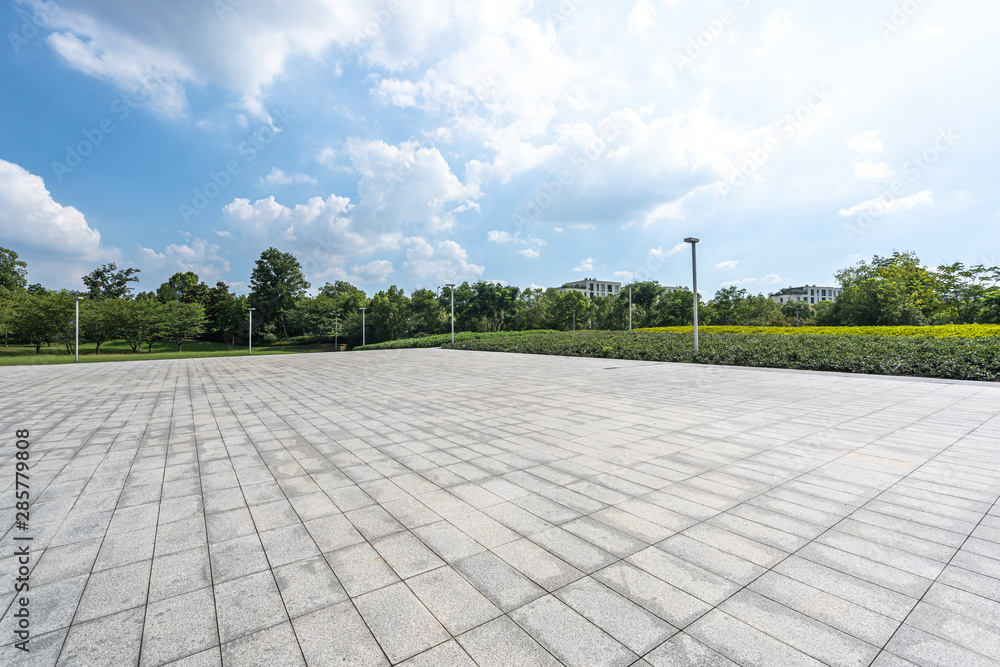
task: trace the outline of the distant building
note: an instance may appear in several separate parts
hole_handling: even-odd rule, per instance
[[[618,282],[600,281],[595,278],[587,278],[582,280],[566,283],[557,290],[564,292],[577,291],[582,293],[589,298],[597,296],[610,296],[620,292],[622,284]]]
[[[587,278],[582,280],[568,283],[557,289],[562,292],[577,291],[582,293],[589,298],[596,296],[610,296],[618,294],[622,289],[622,283],[618,282],[600,281],[595,278]],[[666,292],[689,292],[689,288],[678,286],[661,286]],[[627,284],[624,289],[627,291],[628,287]]]
[[[804,302],[809,304],[813,304],[825,301],[835,301],[843,290],[839,287],[808,285],[798,287],[787,287],[776,293],[770,295],[770,299],[781,305],[793,302]]]

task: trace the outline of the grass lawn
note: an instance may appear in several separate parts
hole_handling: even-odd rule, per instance
[[[101,352],[98,356],[95,344],[80,344],[80,363],[89,362],[131,361],[158,359],[174,359],[231,356],[246,356],[248,352],[247,346],[234,346],[221,343],[198,341],[191,341],[184,343],[182,352],[178,352],[176,344],[164,341],[154,343],[151,353],[147,354],[145,344],[142,354],[133,354],[130,347],[123,341],[110,341],[101,345]],[[22,345],[0,346],[0,366],[46,364],[74,363],[74,355],[67,354],[65,346],[53,343],[50,347],[42,346],[40,354],[36,354],[34,346]],[[296,346],[274,346],[254,345],[253,355],[285,354],[323,351],[327,348],[318,348],[314,345]]]

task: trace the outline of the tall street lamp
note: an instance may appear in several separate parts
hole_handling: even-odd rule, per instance
[[[455,341],[454,339],[455,329],[454,304],[454,292],[455,284],[450,283],[445,286],[451,288],[451,341],[452,345]]]
[[[696,264],[696,245],[700,239],[693,237],[687,237],[683,241],[691,244],[692,250],[692,265],[693,281],[692,285],[693,299],[694,331],[694,351],[696,355],[699,351],[698,304],[697,275]]]
[[[366,308],[362,307],[358,309],[362,312],[362,334],[363,338],[362,345],[364,347],[366,338],[365,337],[365,309]]]
[[[252,307],[248,308],[249,318],[248,339],[249,351],[249,355],[252,356],[252,314],[255,308]]]
[[[79,297],[75,297],[75,361],[79,362],[79,305],[83,297]],[[140,353],[141,351],[141,344],[140,346]]]
[[[576,309],[572,310],[572,330],[575,331],[575,319]]]
[[[335,317],[335,351],[339,351],[338,336],[339,338],[339,313]]]
[[[630,283],[629,288],[629,330],[632,331],[632,286]]]

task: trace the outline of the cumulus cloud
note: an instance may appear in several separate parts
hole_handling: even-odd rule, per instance
[[[922,205],[933,205],[934,201],[930,190],[924,190],[908,197],[892,199],[875,198],[861,202],[849,208],[840,209],[839,215],[849,217],[859,213],[872,212],[880,214],[888,214],[912,209]]]
[[[651,0],[638,0],[633,7],[627,18],[629,33],[635,35],[641,34],[656,26],[657,11]]]
[[[210,285],[221,279],[230,269],[230,262],[219,254],[219,246],[195,237],[185,244],[171,244],[161,253],[149,248],[141,247],[140,252],[143,268],[149,268],[160,274],[169,275],[178,272],[194,272],[204,282]]]
[[[466,280],[470,280],[482,275],[485,267],[468,262],[468,254],[457,242],[449,240],[439,242],[436,246],[423,237],[409,237],[402,242],[406,249],[406,258],[403,266],[417,282],[424,282],[428,280],[441,284],[452,282],[458,283]]]
[[[855,160],[852,164],[855,176],[864,179],[873,179],[884,178],[892,174],[892,168],[885,162],[874,163],[869,160]]]
[[[29,260],[30,279],[34,282],[50,280],[65,285],[79,285],[81,276],[93,269],[94,265],[109,261],[120,261],[118,249],[103,246],[100,232],[90,226],[82,212],[72,206],[66,206],[54,201],[42,178],[29,172],[19,165],[0,159],[0,243],[17,250],[23,259]]]
[[[623,282],[632,282],[634,275],[634,273],[630,271],[617,271],[612,274],[616,277],[621,278]]]
[[[495,243],[509,243],[514,241],[514,235],[513,235],[506,231],[490,230],[487,235],[488,242]]]
[[[394,273],[394,267],[391,261],[385,260],[374,260],[363,265],[354,265],[352,272],[360,282],[381,283],[387,281],[389,276]]]
[[[880,138],[878,130],[870,130],[850,136],[846,142],[849,149],[860,154],[879,153],[883,151],[884,145]]]
[[[573,272],[581,272],[590,271],[594,269],[594,260],[588,257],[578,266],[572,269]]]
[[[730,270],[735,269],[740,262],[733,260],[725,261],[715,264],[715,268],[721,270]]]
[[[536,258],[540,256],[540,251],[536,249],[526,248],[527,249],[520,250],[516,252],[524,257],[529,258]]]
[[[273,167],[271,171],[257,182],[257,187],[270,187],[293,184],[309,184],[316,185],[317,181],[315,178],[305,174],[287,174],[282,170],[277,167]]]

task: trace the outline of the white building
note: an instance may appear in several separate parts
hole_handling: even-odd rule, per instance
[[[577,291],[582,293],[589,298],[597,296],[601,297],[614,295],[620,292],[622,284],[618,282],[600,281],[595,278],[587,278],[582,280],[568,283],[557,289],[562,292]]]
[[[805,302],[809,304],[813,304],[825,301],[835,301],[843,290],[839,287],[822,286],[812,285],[807,285],[799,287],[791,287],[785,288],[778,292],[770,295],[770,298],[777,303],[782,305],[793,302]]]

